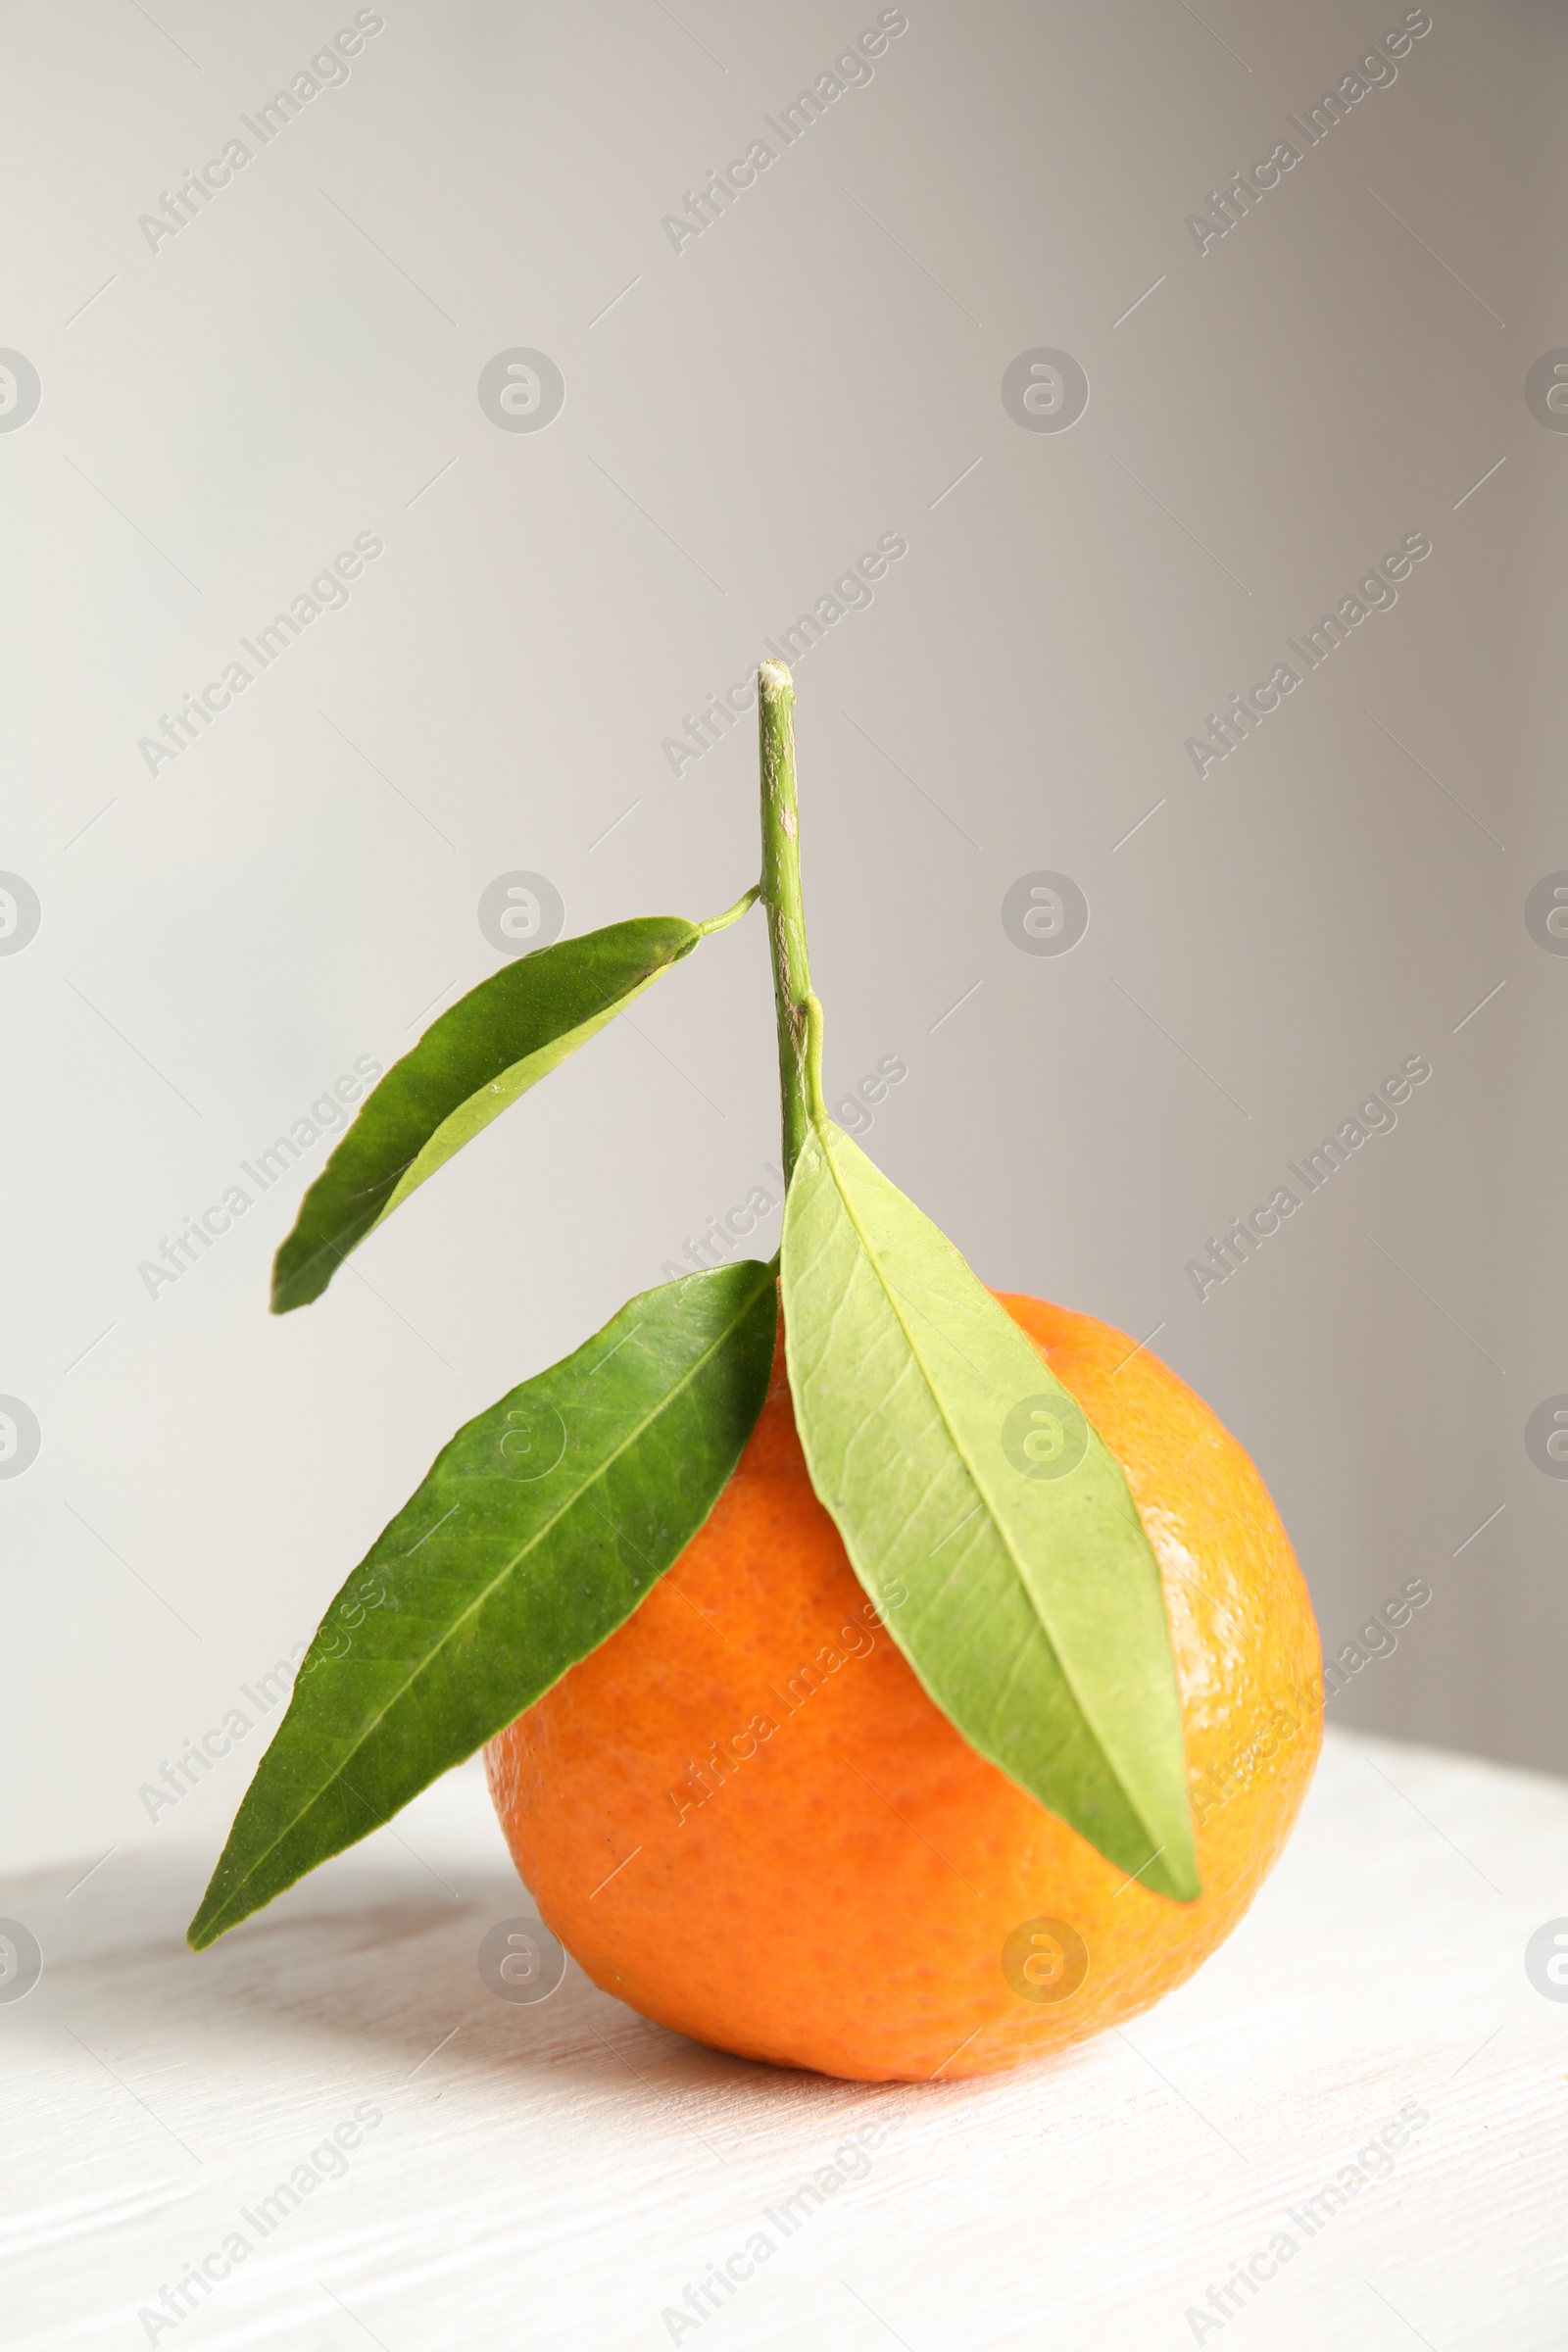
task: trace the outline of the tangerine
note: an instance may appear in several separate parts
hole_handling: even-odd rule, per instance
[[[997,1294],[1121,1462],[1160,1567],[1180,1694],[1202,1894],[1186,1904],[1150,1892],[971,1748],[926,1694],[854,1573],[833,1522],[812,1490],[796,1430],[780,1340],[766,1402],[734,1474],[703,1528],[623,1626],[489,1744],[489,1786],[514,1860],[544,1918],[597,1984],[659,2023],[745,2057],[858,2080],[945,2080],[999,2071],[1129,2019],[1188,1978],[1237,1924],[1283,1845],[1308,1785],[1322,1736],[1319,1644],[1307,1592],[1271,1497],[1244,1448],[1174,1373],[1110,1326],[1027,1296]]]

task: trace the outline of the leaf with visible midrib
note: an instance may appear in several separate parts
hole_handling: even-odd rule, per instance
[[[787,1196],[781,1256],[787,1358],[797,1419],[813,1486],[837,1523],[853,1564],[926,1690],[969,1743],[1146,1886],[1185,1900],[1200,1892],[1187,1790],[1182,1720],[1158,1566],[1122,1471],[1027,1336],[975,1278],[958,1251],[835,1125],[814,1127],[796,1165]]]
[[[643,1293],[571,1356],[517,1388],[461,1429],[333,1602],[299,1672],[289,1709],[256,1774],[188,1936],[201,1949],[328,1857],[365,1838],[439,1776],[491,1739],[622,1624],[702,1526],[734,1469],[766,1395],[776,1332],[776,1268],[746,1260]]]
[[[532,952],[480,983],[442,1015],[377,1084],[306,1196],[273,1266],[271,1309],[285,1313],[319,1297],[344,1257],[412,1193],[514,1101],[577,1050],[698,943],[703,931],[682,917],[650,917],[625,921]]]

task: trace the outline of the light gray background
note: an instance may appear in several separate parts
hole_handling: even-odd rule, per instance
[[[1412,1575],[1435,1598],[1335,1705],[1337,1719],[1562,1768],[1567,1490],[1526,1457],[1526,1416],[1568,1382],[1560,1224],[1564,960],[1526,936],[1527,889],[1567,860],[1557,653],[1567,444],[1526,412],[1526,369],[1568,336],[1558,257],[1564,25],[1544,5],[1434,1],[1432,32],[1234,231],[1200,255],[1184,221],[1404,14],[1336,4],[933,5],[722,220],[676,255],[661,220],[878,15],[874,7],[409,5],[200,218],[153,254],[136,222],[353,16],[351,8],[92,5],[4,10],[6,293],[0,336],[40,370],[40,411],[0,445],[8,792],[0,859],[40,893],[41,932],[0,967],[7,1198],[0,1383],[40,1416],[41,1456],[5,1484],[4,1862],[157,1838],[136,1790],[296,1642],[458,1423],[578,1342],[776,1156],[771,1010],[760,922],[717,939],[417,1197],[308,1313],[267,1318],[267,1266],[303,1188],[283,1182],[176,1287],[149,1299],[136,1267],[355,1060],[404,1052],[433,1005],[497,967],[474,917],[484,885],[516,866],[554,878],[574,930],[643,911],[713,912],[756,873],[755,746],[748,726],[674,778],[661,742],[885,531],[910,552],[797,669],[807,888],[833,1099],[889,1053],[909,1064],[865,1141],[993,1283],[1057,1297],[1152,1341],[1246,1442],[1278,1498],[1333,1648]],[[1433,1079],[1240,1276],[1199,1303],[1183,1266],[1408,1054]],[[1199,780],[1183,743],[1408,531],[1434,555],[1239,753]],[[386,554],[179,761],[147,775],[137,741],[363,530]],[[1088,937],[1061,959],[1018,954],[998,911],[1012,879],[1042,866],[1071,873],[1093,908]],[[999,397],[1006,364],[1042,344],[1076,356],[1093,397],[1070,432],[1023,432]],[[516,344],[550,353],[568,392],[547,432],[502,433],[478,407],[479,369]],[[259,1734],[180,1809],[220,1831],[262,1742]]]

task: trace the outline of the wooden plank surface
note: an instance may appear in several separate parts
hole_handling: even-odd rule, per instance
[[[1529,1982],[1524,1947],[1537,1929],[1568,1911],[1568,1787],[1442,1753],[1334,1734],[1296,1838],[1247,1922],[1194,1982],[1146,2017],[1060,2061],[988,2082],[864,2087],[767,2070],[685,2043],[600,1994],[575,1970],[540,2004],[495,1998],[478,1976],[476,1947],[493,1925],[528,1912],[473,1767],[451,1777],[373,1840],[331,1865],[198,1961],[181,1939],[214,1850],[173,1837],[113,1856],[77,1886],[91,1859],[0,1885],[0,1910],[37,1936],[44,1974],[24,1999],[0,2002],[4,2102],[3,2340],[9,2352],[106,2352],[155,2342],[193,2352],[274,2344],[299,2352],[436,2352],[539,2345],[760,2352],[810,2342],[858,2352],[1040,2346],[1156,2352],[1197,2342],[1290,2352],[1559,2351],[1568,2340],[1568,2007]],[[160,2297],[205,2260],[221,2278],[175,2321]],[[702,2281],[731,2258],[740,2281],[703,2312]],[[1402,2113],[1406,2136],[1394,2154],[1373,2145]],[[1361,2186],[1311,2206],[1351,2166]],[[1224,2290],[1250,2259],[1256,2283]]]

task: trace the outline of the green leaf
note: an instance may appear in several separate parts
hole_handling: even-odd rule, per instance
[[[796,1414],[813,1485],[839,1528],[853,1564],[925,1690],[972,1746],[1146,1886],[1181,1899],[1200,1892],[1186,1785],[1182,1721],[1158,1567],[1122,1471],[1031,1342],[973,1275],[956,1249],[831,1121],[818,1121],[801,1152],[787,1194],[782,1250],[786,1348]]]
[[[279,1314],[310,1302],[323,1292],[342,1259],[412,1193],[514,1102],[565,1059],[696,946],[705,929],[680,917],[649,917],[615,924],[525,955],[479,984],[437,1019],[415,1046],[377,1084],[302,1202],[294,1227],[276,1255],[270,1308]]]
[[[288,1710],[247,1793],[188,1937],[199,1950],[325,1859],[361,1839],[514,1719],[623,1623],[703,1524],[734,1469],[766,1394],[776,1331],[776,1268],[746,1260],[643,1293],[573,1355],[515,1389],[460,1430],[337,1596],[303,1662]]]

